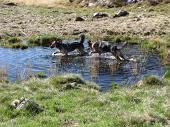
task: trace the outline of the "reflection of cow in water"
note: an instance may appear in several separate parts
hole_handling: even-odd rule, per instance
[[[86,63],[85,62],[86,58],[74,55],[68,56],[70,57],[59,55],[61,56],[57,55],[59,56],[54,56],[52,60],[54,61],[52,62],[56,64],[53,67],[56,72],[55,73],[61,72],[70,73],[79,73],[84,71]]]
[[[113,74],[114,73],[119,69],[120,63],[118,63],[115,61],[114,61],[107,59],[99,57],[93,57],[90,59],[89,66],[91,78],[93,80],[97,80],[98,77],[101,72]]]
[[[52,68],[54,69],[50,71],[56,71],[52,73],[56,73],[62,72],[71,73],[90,73],[90,75],[88,74],[90,77],[90,78],[94,80],[97,79],[98,76],[101,71],[105,72],[103,73],[108,73],[112,74],[118,70],[120,64],[115,61],[99,57],[85,57],[69,56],[71,57],[63,56],[56,56],[54,57],[53,58],[53,63],[55,63],[55,64]]]
[[[66,57],[68,56],[54,56],[53,59],[52,58],[54,64],[52,64],[51,73],[50,75],[63,73],[74,73],[81,74],[86,80],[90,80],[99,83],[104,82],[104,80],[112,80],[110,81],[119,80],[127,80],[127,82],[131,82],[131,80],[135,80],[136,81],[139,76],[138,73],[138,64],[135,62],[130,62],[124,63],[126,62],[121,63],[114,60],[112,59],[114,58],[107,58],[103,57],[102,58],[103,54],[100,56],[96,54],[95,55],[97,56],[75,56],[77,55]],[[104,76],[107,75],[107,77],[106,79],[100,78]],[[118,76],[121,79],[117,79],[114,77]],[[126,77],[132,76],[133,74],[133,78],[128,78]],[[110,79],[108,78],[111,77]]]

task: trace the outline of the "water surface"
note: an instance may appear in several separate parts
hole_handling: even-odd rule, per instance
[[[5,48],[0,47],[0,62],[1,62],[0,66],[2,69],[5,65],[7,69],[7,74],[8,80],[13,81],[23,79],[27,79],[31,75],[40,72],[44,72],[48,76],[54,75],[62,73],[74,73],[79,74],[86,80],[93,81],[100,85],[101,89],[106,91],[110,87],[112,82],[125,84],[126,85],[132,84],[140,80],[144,76],[154,74],[152,75],[162,76],[164,72],[164,69],[162,65],[158,54],[154,53],[148,53],[141,51],[138,47],[134,45],[124,49],[124,54],[130,58],[136,59],[133,61],[119,64],[111,57],[107,54],[100,57],[96,56],[98,55],[92,56],[71,56],[67,57],[61,56],[55,56],[55,57],[51,55],[56,49],[45,48],[39,47],[29,48],[25,50],[20,50]]]

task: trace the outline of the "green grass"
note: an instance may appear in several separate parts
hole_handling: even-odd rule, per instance
[[[50,46],[53,41],[61,39],[62,38],[57,35],[43,35],[35,36],[35,35],[29,38],[28,39],[28,45],[33,46]]]
[[[45,78],[46,76],[44,72],[39,72],[35,74],[35,77],[40,78]]]
[[[27,81],[20,82],[19,84],[6,84],[4,83],[0,85],[0,126],[7,127],[13,126],[14,127],[22,126],[23,127],[33,126],[38,127],[38,126],[47,127],[65,126],[94,127],[112,126],[113,127],[117,126],[120,127],[124,126],[145,127],[154,127],[169,126],[169,121],[170,117],[169,110],[169,106],[170,102],[168,98],[170,95],[169,91],[170,89],[170,82],[168,78],[164,81],[164,85],[158,85],[151,82],[157,82],[158,78],[152,78],[151,81],[147,79],[147,85],[140,85],[140,83],[133,87],[125,88],[127,87],[118,87],[109,91],[104,93],[100,92],[96,89],[95,85],[84,81],[77,75],[65,74],[46,79],[38,79],[34,78]],[[24,110],[17,110],[9,108],[12,101],[21,97],[29,98],[38,104],[43,110],[42,112],[34,115],[28,111]],[[145,83],[145,78],[141,83]],[[74,83],[76,85],[69,86]]]
[[[170,80],[170,71],[167,71],[164,76],[164,78]]]
[[[14,37],[16,36],[12,37],[6,36],[1,40],[0,41],[0,46],[7,48],[22,49],[27,49],[28,47],[28,45],[21,42],[23,41],[18,37]]]

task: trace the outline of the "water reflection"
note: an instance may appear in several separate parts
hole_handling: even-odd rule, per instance
[[[63,73],[74,73],[79,74],[86,80],[93,81],[97,83],[101,86],[102,90],[107,90],[110,86],[112,82],[118,83],[122,83],[126,85],[132,84],[140,80],[143,76],[152,74],[160,76],[163,75],[164,70],[162,64],[161,66],[161,61],[158,54],[154,53],[148,53],[141,51],[138,47],[132,46],[134,47],[129,47],[125,49],[124,53],[130,58],[134,58],[136,60],[131,62],[121,63],[117,63],[112,57],[105,53],[103,56],[93,55],[95,56],[80,56],[72,55],[68,57],[64,56],[58,56],[52,57],[51,55],[53,51],[49,48],[39,48],[41,47],[30,48],[26,50],[14,50],[10,49],[0,48],[0,57],[1,65],[6,65],[6,72],[8,76],[8,80],[14,81],[22,79],[28,79],[32,75],[38,72],[44,72],[48,76],[56,75]]]

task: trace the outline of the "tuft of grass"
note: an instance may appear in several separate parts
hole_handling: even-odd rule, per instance
[[[62,38],[57,35],[40,35],[38,36],[33,36],[28,39],[28,45],[35,46],[50,46],[53,41],[59,40]]]
[[[0,82],[7,82],[7,66],[4,66],[0,68]]]
[[[35,74],[35,77],[40,78],[46,78],[46,76],[44,72],[39,72]]]
[[[163,85],[163,81],[159,78],[155,76],[147,76],[142,79],[144,80],[142,80],[144,85],[154,86],[159,85]]]
[[[23,49],[27,49],[28,47],[28,45],[20,43],[16,43],[11,46],[11,47],[16,49],[20,49],[18,48]]]
[[[167,70],[164,75],[163,78],[166,79],[170,80],[170,70]]]
[[[141,48],[144,49],[148,50],[152,49],[156,50],[159,44],[159,42],[155,40],[144,39],[141,44]]]
[[[16,37],[11,37],[7,39],[8,42],[13,44],[16,43],[20,42],[22,40],[20,38]]]
[[[51,78],[50,81],[50,82],[54,87],[64,89],[71,89],[74,88],[72,89],[77,88],[82,84],[86,84],[85,83],[80,77],[81,76],[69,74],[64,74],[66,75],[61,75],[56,77],[56,76]]]
[[[21,39],[18,37],[5,37],[5,39],[4,37],[0,43],[1,46],[7,48],[11,48],[20,49],[18,48],[23,49],[27,49],[28,47],[28,45],[27,44],[23,44]]]
[[[114,90],[118,88],[118,86],[114,81],[111,85],[111,90]]]

